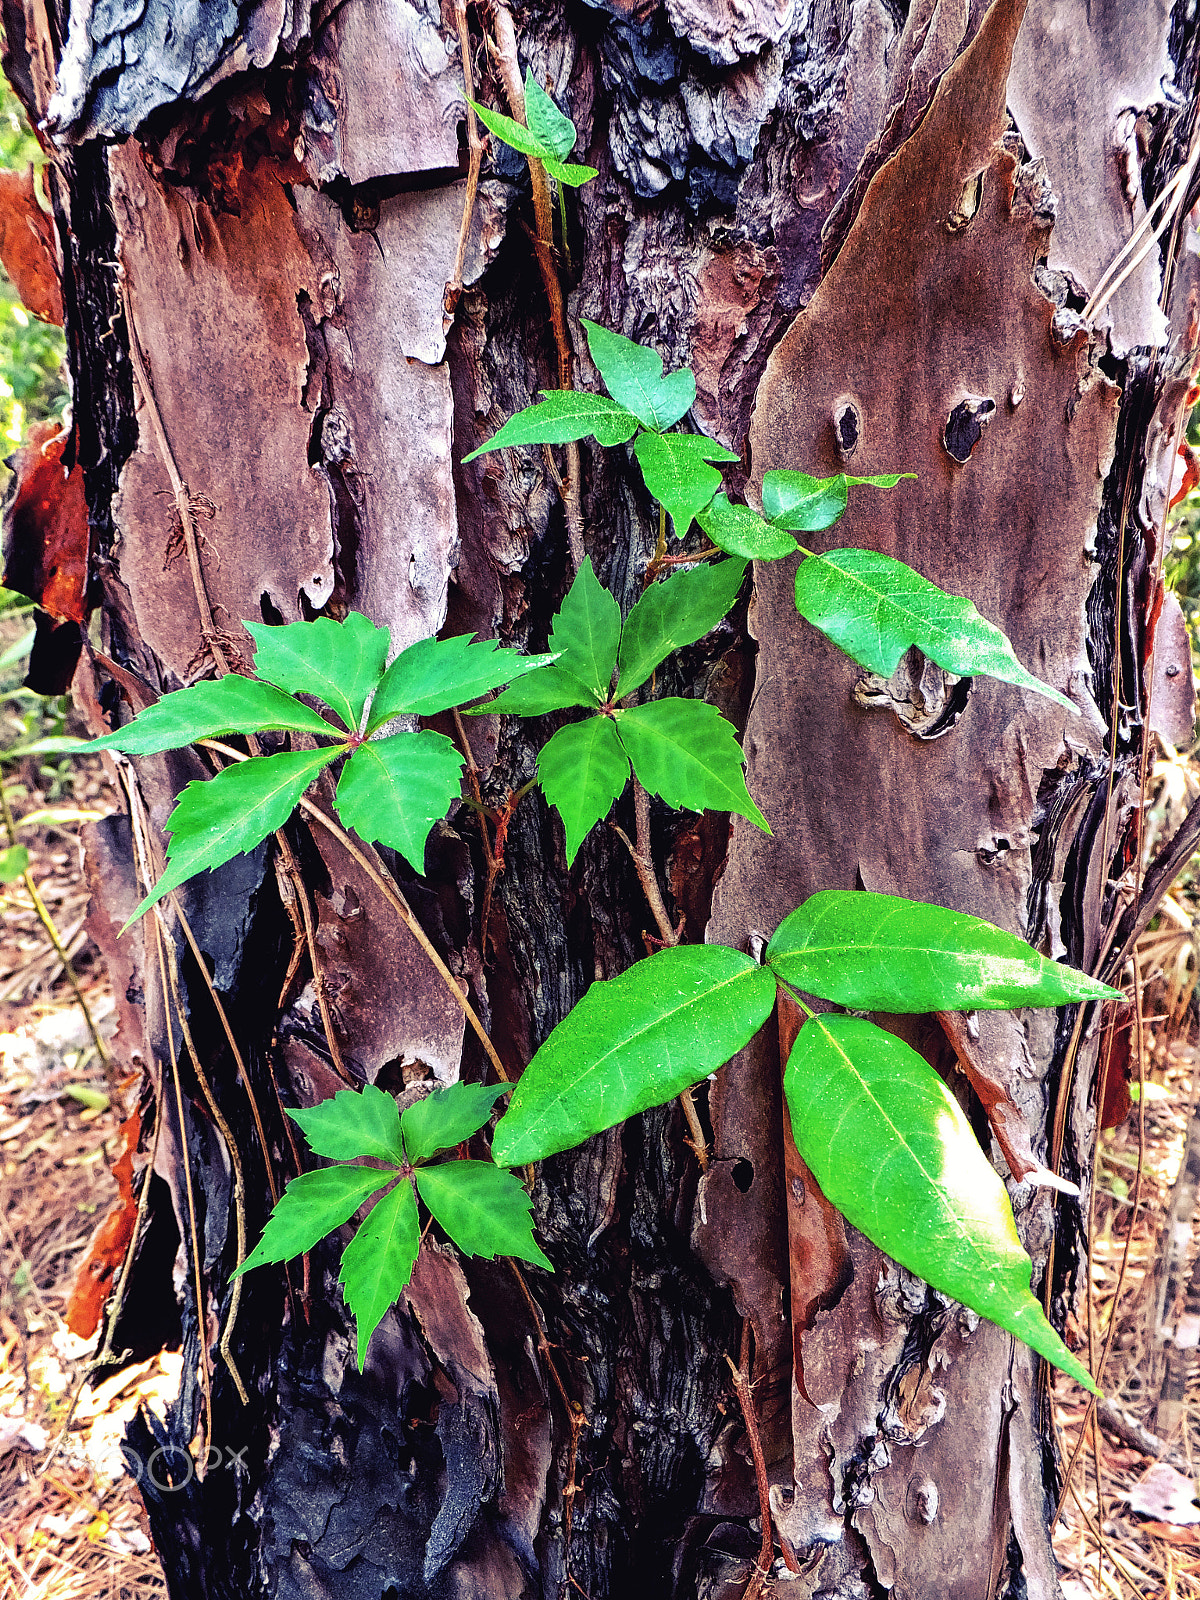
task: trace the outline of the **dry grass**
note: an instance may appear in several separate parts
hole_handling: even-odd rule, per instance
[[[119,1375],[97,1397],[85,1395],[63,1447],[51,1462],[49,1457],[97,1340],[78,1340],[62,1321],[76,1273],[95,1228],[118,1196],[110,1167],[120,1153],[123,1106],[98,1104],[107,1089],[103,1069],[55,953],[21,884],[6,885],[0,898],[0,1207],[0,1595],[18,1600],[133,1600],[167,1593],[135,1487],[119,1450],[125,1421],[139,1402],[161,1405],[178,1384],[177,1355]],[[82,918],[86,902],[78,861],[77,824],[22,830],[40,890],[62,934]],[[99,1021],[113,1009],[105,975],[91,962],[81,927],[72,942],[76,969],[93,1016]],[[71,796],[56,803],[81,809],[111,810],[105,782],[97,768],[82,772]],[[27,814],[48,798],[28,781],[16,809]],[[90,1108],[70,1094],[81,1087],[92,1092]]]

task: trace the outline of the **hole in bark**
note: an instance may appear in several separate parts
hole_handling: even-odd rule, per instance
[[[837,446],[841,455],[847,459],[855,453],[861,438],[861,418],[857,408],[851,401],[839,402],[835,408],[834,421]]]
[[[979,209],[983,190],[983,171],[968,179],[963,189],[957,206],[947,219],[947,229],[952,233],[961,232],[967,227]]]
[[[959,464],[965,464],[982,436],[984,426],[996,410],[996,402],[990,397],[968,395],[958,402],[950,412],[943,434],[943,446],[952,459]]]
[[[741,1158],[734,1163],[731,1173],[732,1181],[737,1189],[744,1194],[749,1191],[754,1181],[754,1169],[752,1164],[747,1158]]]
[[[284,621],[282,614],[273,603],[268,593],[264,591],[260,597],[260,610],[263,622],[268,625],[275,626],[283,625]]]

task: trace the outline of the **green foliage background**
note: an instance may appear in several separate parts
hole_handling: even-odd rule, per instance
[[[22,442],[29,426],[48,417],[60,417],[69,399],[64,367],[65,345],[62,330],[43,322],[24,309],[9,278],[0,269],[0,434],[3,454],[7,455]],[[22,171],[32,162],[39,175],[46,161],[8,82],[0,75],[0,167]]]

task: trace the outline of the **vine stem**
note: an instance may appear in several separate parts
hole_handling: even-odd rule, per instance
[[[470,51],[470,37],[465,0],[455,0],[454,11],[462,61],[466,103],[466,113],[469,159],[464,206],[452,275],[445,289],[444,310],[452,317],[462,292],[465,256],[477,194],[484,149],[472,103],[475,99]]]
[[[337,839],[373,882],[428,957],[479,1039],[500,1079],[508,1084],[514,1081],[503,1064],[488,1034],[458,982],[433,945],[396,886],[389,883],[347,833],[312,801],[302,794],[298,804],[305,814]],[[231,760],[244,761],[251,758],[216,740],[199,740],[197,743]]]
[[[773,1521],[771,1512],[769,1479],[753,1401],[750,1368],[750,1318],[743,1319],[738,1365],[726,1354],[725,1359],[733,1375],[733,1384],[742,1414],[754,1467],[762,1528],[762,1541],[754,1572],[744,1593],[743,1600],[748,1600],[760,1593],[770,1572],[774,1557]]]
[[[530,172],[536,228],[532,241],[546,292],[559,364],[559,388],[572,390],[572,352],[567,330],[564,298],[553,255],[553,211],[549,180],[542,161],[532,156],[526,158]],[[512,15],[502,0],[491,0],[490,11],[496,61],[513,119],[526,126],[525,98]],[[584,560],[584,529],[582,512],[580,450],[577,441],[564,446],[567,468],[565,486],[561,484],[566,514],[569,547],[574,570],[578,570]]]

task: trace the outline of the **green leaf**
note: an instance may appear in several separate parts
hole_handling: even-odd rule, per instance
[[[774,978],[748,956],[717,944],[668,948],[640,961],[614,980],[595,982],[539,1049],[519,1081],[493,1137],[493,1156],[505,1166],[544,1159],[651,1107],[665,1103],[718,1068],[743,1047],[771,1013],[776,995]]]
[[[622,630],[618,658],[619,674],[617,696],[621,699],[636,690],[671,653],[702,638],[716,627],[732,606],[742,582],[747,564],[743,561],[724,561],[678,572],[650,586],[632,608]]]
[[[200,738],[231,734],[249,734],[271,729],[308,732],[317,735],[335,736],[338,731],[318,713],[275,686],[232,673],[218,680],[204,681],[167,694],[136,716],[129,724],[82,747],[87,750],[114,749],[130,754],[149,754],[185,747]]]
[[[393,1163],[404,1162],[404,1149],[400,1137],[400,1115],[393,1096],[368,1083],[362,1090],[344,1089],[309,1109],[290,1109],[288,1113],[301,1128],[311,1148],[318,1155],[332,1160],[348,1161],[367,1156]]]
[[[605,396],[569,390],[544,391],[542,400],[512,416],[489,441],[462,459],[464,464],[494,450],[516,446],[567,443],[594,436],[602,446],[610,447],[624,442],[633,436],[638,426],[638,418],[623,406]]]
[[[563,161],[574,148],[577,135],[573,121],[560,110],[544,87],[538,82],[531,69],[527,68],[525,79],[525,112],[529,130],[548,154]]]
[[[671,518],[675,537],[682,538],[687,534],[695,517],[710,501],[721,483],[721,474],[706,462],[711,460],[736,461],[738,456],[701,435],[645,432],[638,435],[634,443],[634,450],[647,488],[654,499],[661,503]]]
[[[554,619],[550,639],[550,649],[558,654],[557,670],[577,680],[594,698],[595,705],[607,700],[617,656],[621,631],[620,607],[595,574],[590,557],[585,557],[559,612]]]
[[[847,477],[844,473],[820,480],[800,472],[778,470],[764,474],[762,490],[763,510],[770,522],[779,528],[798,531],[818,531],[835,523],[847,509],[848,487],[863,486],[890,489],[903,479],[917,477],[912,473],[899,473],[860,477]]]
[[[779,470],[765,473],[762,486],[763,513],[772,524],[783,530],[814,531],[829,527],[845,513],[848,501],[846,476],[842,473],[826,479],[816,479],[802,472]]]
[[[0,883],[6,884],[21,878],[28,868],[29,862],[29,851],[25,846],[15,845],[0,851]]]
[[[386,671],[372,702],[367,729],[369,734],[399,713],[429,716],[477,698],[495,688],[548,665],[555,658],[551,655],[521,656],[514,650],[499,648],[496,640],[475,639],[465,635],[446,639],[429,638],[418,641],[400,654]]]
[[[366,741],[353,752],[343,769],[335,794],[335,805],[344,824],[366,841],[381,843],[400,852],[418,875],[423,875],[426,842],[434,824],[445,817],[452,802],[460,795],[463,759],[450,739],[426,729]]]
[[[680,420],[694,402],[696,391],[694,375],[689,369],[683,368],[664,377],[662,359],[656,352],[586,319],[580,319],[587,335],[591,357],[613,399],[629,410],[647,428],[661,432]]]
[[[410,1162],[424,1161],[438,1151],[455,1147],[468,1139],[486,1125],[496,1101],[508,1088],[507,1084],[490,1085],[458,1083],[436,1090],[407,1108],[401,1119],[404,1144]]]
[[[563,163],[553,158],[544,158],[544,164],[548,174],[565,187],[578,188],[598,176],[598,169],[585,164]]]
[[[709,506],[698,514],[697,520],[702,530],[717,547],[729,553],[753,559],[768,560],[795,554],[798,547],[794,538],[785,530],[774,527],[750,508],[731,503],[724,494],[717,494]]]
[[[471,101],[472,108],[488,130],[503,143],[523,154],[544,161],[548,158],[554,159],[555,151],[532,127],[527,127],[504,114]],[[563,154],[569,153],[570,145]]]
[[[390,629],[376,626],[360,613],[350,613],[340,625],[327,617],[281,626],[247,623],[246,627],[256,642],[255,667],[258,676],[292,693],[306,693],[322,699],[351,731],[358,730],[366,700],[384,670],[390,641]]]
[[[767,946],[765,960],[783,981],[802,991],[854,1009],[899,1013],[1050,1006],[1122,996],[1121,992],[1069,967],[1041,956],[1019,937],[975,917],[889,895],[850,891],[817,892],[782,922]]]
[[[499,1256],[515,1257],[553,1271],[552,1265],[533,1239],[530,1198],[515,1175],[486,1161],[453,1161],[417,1169],[416,1182],[422,1201],[456,1246],[465,1253],[490,1259]]]
[[[372,1167],[339,1165],[303,1174],[290,1181],[268,1220],[260,1241],[234,1276],[264,1264],[286,1261],[313,1248],[319,1240],[346,1222],[370,1196],[395,1178],[396,1172]]]
[[[596,823],[606,816],[628,781],[630,763],[610,717],[596,715],[557,730],[538,755],[537,778],[549,803],[558,810],[565,826],[567,867],[572,865],[584,838]]]
[[[525,681],[506,690],[490,702],[471,710],[466,714],[505,713],[529,717],[542,715],[552,711],[578,706],[596,709],[596,696],[576,678],[556,665],[552,665],[532,675]]]
[[[405,1179],[375,1205],[343,1252],[340,1276],[346,1302],[357,1323],[357,1363],[363,1371],[370,1338],[381,1319],[409,1283],[420,1246],[419,1218],[412,1183]]]
[[[1020,1243],[1005,1186],[983,1154],[960,1107],[934,1070],[907,1044],[866,1021],[843,1016],[818,1016],[804,1022],[789,1060],[784,1085],[796,1146],[828,1199],[875,1244],[929,1284],[1009,1331],[1095,1393],[1094,1383],[1048,1323],[1030,1289],[1032,1265]]]
[[[716,708],[700,700],[667,698],[617,712],[617,731],[639,779],[649,792],[659,795],[669,807],[692,809],[741,813],[769,834],[771,830],[746,789],[742,753],[733,727]]]
[[[1067,698],[1023,669],[1004,633],[983,618],[970,600],[947,594],[900,561],[881,553],[855,549],[839,549],[802,561],[795,576],[796,609],[855,661],[885,678],[892,675],[905,651],[913,644],[944,670],[963,676],[981,673],[1044,695],[1072,711],[1076,709]]]
[[[168,893],[202,870],[212,870],[239,854],[249,852],[287,821],[300,798],[321,770],[341,753],[339,747],[253,758],[221,770],[211,780],[190,782],[183,790],[165,828],[170,835],[167,868],[125,925],[126,929]]]

